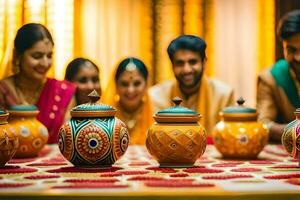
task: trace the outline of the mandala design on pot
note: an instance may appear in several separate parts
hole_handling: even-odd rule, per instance
[[[99,127],[98,127],[93,124],[90,124],[86,126],[77,134],[75,141],[75,148],[76,148],[79,155],[85,160],[91,163],[95,163],[101,159],[105,158],[110,148],[110,143],[108,135]]]

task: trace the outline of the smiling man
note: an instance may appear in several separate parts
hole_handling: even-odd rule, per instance
[[[196,36],[190,35],[182,35],[172,41],[167,49],[169,57],[172,63],[173,70],[176,80],[172,81],[168,81],[154,86],[150,89],[150,94],[153,101],[155,111],[172,106],[172,101],[173,97],[178,96],[183,99],[183,106],[187,107],[196,111],[202,115],[201,123],[204,125],[209,135],[210,135],[214,126],[218,121],[218,114],[223,107],[233,104],[233,90],[228,86],[220,81],[207,77],[204,73],[206,62],[206,44],[204,40]]]
[[[284,59],[278,61],[269,69],[268,69],[261,74],[258,79],[257,100],[257,107],[259,114],[259,119],[267,123],[270,131],[270,140],[274,142],[280,142],[282,133],[285,125],[289,122],[295,119],[294,112],[296,108],[300,108],[300,101],[299,97],[300,91],[300,10],[296,10],[289,13],[282,18],[278,26],[278,35],[282,41],[284,54]]]

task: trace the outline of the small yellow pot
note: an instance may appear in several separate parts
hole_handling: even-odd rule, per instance
[[[2,110],[0,110],[0,167],[4,167],[5,164],[13,157],[17,150],[19,145],[19,140],[16,132],[14,128],[14,127],[9,124],[8,125],[7,119],[9,115],[10,114]]]
[[[146,146],[150,154],[159,162],[160,166],[165,167],[165,166],[172,167],[189,167],[193,166],[194,162],[204,153],[206,146],[206,132],[202,125],[199,124],[200,115],[194,111],[178,105],[183,101],[177,97],[177,98],[172,99],[176,106],[160,111],[154,115],[155,122],[149,129],[147,135],[146,142]]]
[[[213,133],[213,137],[214,143],[218,151],[226,158],[251,159],[255,159],[262,150],[268,141],[268,131],[267,126],[262,123],[257,121],[257,114],[256,109],[249,108],[243,106],[244,101],[241,97],[237,102],[240,106],[232,107],[228,107],[224,108],[220,114],[221,120],[215,127]]]
[[[46,127],[40,122],[35,118],[39,112],[35,106],[29,105],[17,105],[19,106],[14,106],[10,108],[9,113],[10,113],[9,122],[16,130],[18,134],[19,140],[19,147],[15,155],[15,157],[19,158],[36,157],[40,151],[48,141],[48,131]]]

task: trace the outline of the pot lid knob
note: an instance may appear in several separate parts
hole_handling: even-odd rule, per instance
[[[180,97],[177,96],[172,99],[172,100],[175,105],[175,106],[179,106],[181,104],[182,100]]]
[[[243,98],[244,97],[240,97],[237,101],[237,102],[239,106],[243,106],[243,105],[245,101]]]
[[[88,96],[90,100],[91,103],[94,104],[100,99],[100,97],[96,90],[94,89]]]

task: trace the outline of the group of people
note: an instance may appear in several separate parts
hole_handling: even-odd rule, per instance
[[[183,100],[183,105],[202,114],[201,124],[206,128],[209,136],[212,132],[213,128],[219,119],[218,115],[223,108],[234,104],[233,88],[224,83],[205,75],[206,59],[206,42],[197,36],[189,35],[182,35],[176,38],[169,44],[167,52],[171,61],[175,79],[155,85],[148,89],[148,69],[140,59],[129,57],[121,61],[115,70],[106,90],[101,90],[99,76],[99,68],[91,60],[84,58],[76,58],[69,63],[66,69],[65,80],[62,81],[47,77],[46,75],[51,66],[54,42],[50,33],[44,25],[31,23],[23,26],[19,29],[14,40],[13,63],[15,74],[0,81],[0,106],[8,111],[11,106],[21,104],[36,105],[40,111],[38,118],[49,130],[49,143],[56,143],[58,130],[64,121],[70,118],[69,111],[73,106],[89,102],[87,95],[94,89],[102,96],[101,101],[118,109],[117,116],[127,125],[130,135],[130,144],[144,144],[147,130],[153,122],[153,114],[159,110],[171,107],[173,97],[178,96]],[[286,15],[280,22],[278,29],[278,34],[282,40],[284,52],[284,59],[277,62],[269,69],[259,75],[257,91],[257,108],[259,119],[266,123],[270,131],[270,140],[279,142],[284,125],[294,119],[294,110],[300,106],[300,9]],[[208,137],[208,142],[211,143],[211,137]]]

